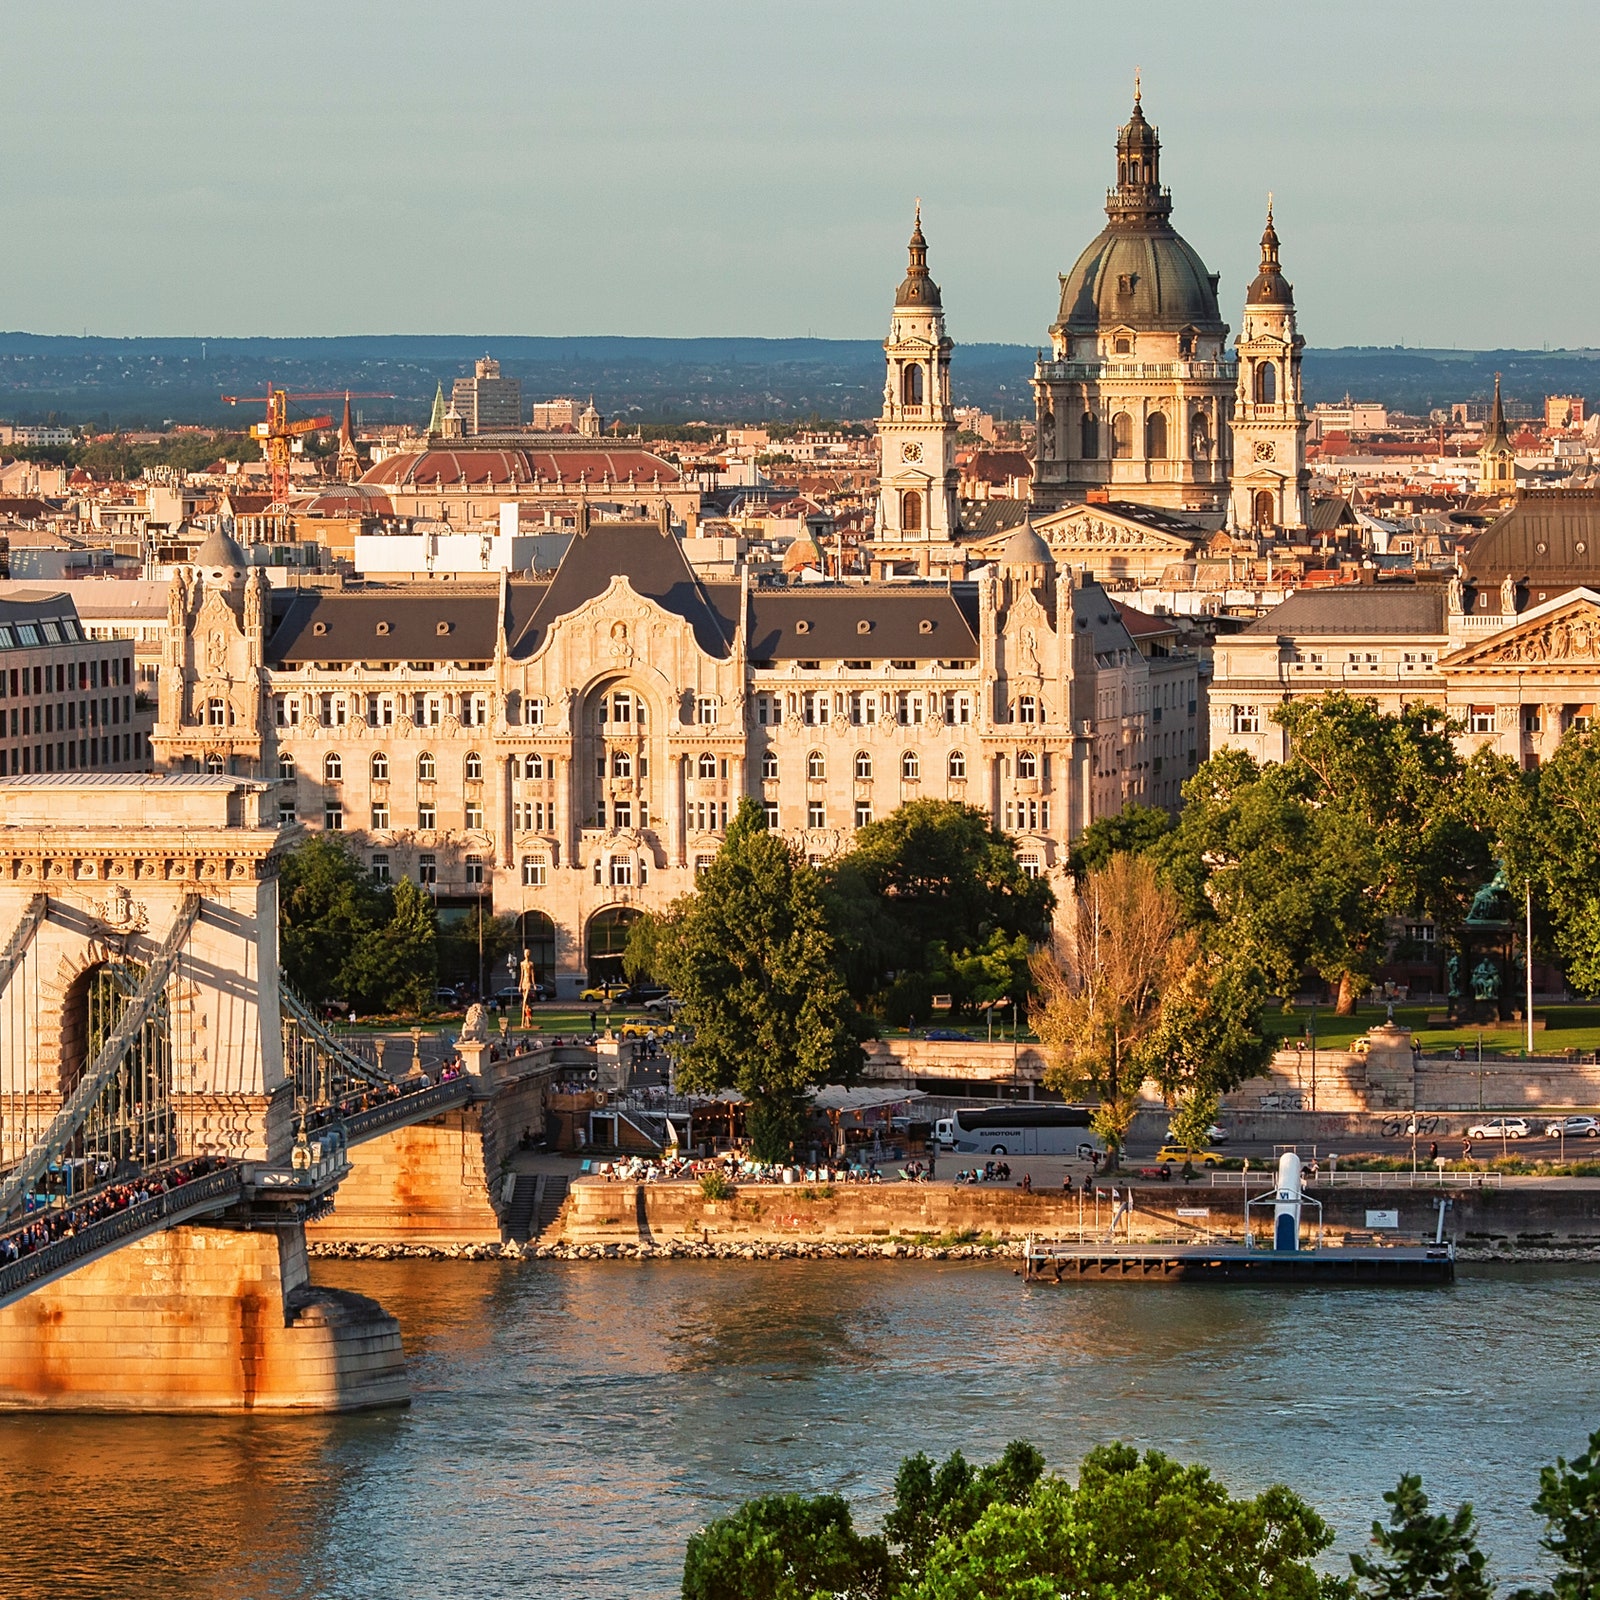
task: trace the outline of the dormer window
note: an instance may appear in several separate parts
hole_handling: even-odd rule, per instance
[[[1119,336],[1114,339],[1113,348],[1114,353],[1120,355],[1127,355],[1132,353],[1132,339],[1127,336]]]

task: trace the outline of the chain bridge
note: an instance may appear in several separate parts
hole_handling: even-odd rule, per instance
[[[403,1401],[407,1391],[397,1323],[370,1299],[310,1283],[305,1228],[328,1223],[340,1185],[353,1179],[365,1205],[403,1209],[422,1141],[461,1151],[451,1225],[474,1213],[482,1236],[499,1237],[484,1130],[537,1117],[553,1059],[530,1061],[520,1075],[489,1067],[487,1045],[463,1045],[469,1071],[397,1075],[330,1031],[283,982],[278,963],[278,865],[301,831],[270,814],[271,785],[222,775],[65,774],[0,780],[0,1362],[0,1405],[148,1409],[344,1409]]]

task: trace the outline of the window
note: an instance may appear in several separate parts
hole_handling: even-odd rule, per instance
[[[330,753],[325,757],[323,765],[323,780],[330,783],[342,781],[342,757],[336,753]]]
[[[467,886],[479,887],[483,886],[485,880],[483,858],[476,855],[469,855],[464,858],[465,875]]]
[[[965,693],[947,693],[944,698],[944,719],[947,724],[962,726],[971,724],[972,697]]]
[[[465,756],[464,769],[464,776],[466,780],[471,781],[481,780],[483,776],[483,762],[480,754],[473,752]]]
[[[870,824],[872,820],[872,810],[870,802],[857,800],[854,807],[854,825],[858,830]]]
[[[870,753],[863,751],[857,753],[854,763],[854,771],[856,779],[860,781],[866,781],[871,779],[873,775],[873,763]]]
[[[538,753],[527,755],[524,765],[524,776],[530,780],[542,780],[546,775],[544,757]]]
[[[814,750],[807,755],[807,774],[808,780],[823,780],[826,775],[826,767],[824,753]]]
[[[903,691],[896,694],[896,719],[901,726],[913,726],[922,725],[924,718],[924,701],[922,695]]]
[[[908,406],[919,406],[923,404],[924,394],[924,373],[921,364],[912,363],[904,367],[902,377],[902,403]]]
[[[435,855],[431,853],[421,853],[418,858],[418,883],[425,887],[435,885],[437,881],[437,860]]]
[[[488,700],[485,694],[463,695],[461,703],[461,721],[464,727],[481,727],[486,725],[488,719],[487,712]]]
[[[322,725],[329,727],[341,727],[346,725],[348,708],[344,697],[323,694],[320,703]]]
[[[904,533],[919,533],[922,529],[922,499],[920,491],[906,490],[901,493],[901,528]]]
[[[390,859],[387,853],[375,853],[371,859],[371,869],[373,877],[377,882],[385,884],[391,882]]]
[[[366,720],[371,727],[387,727],[393,725],[395,718],[395,707],[393,695],[369,695],[367,699]]]
[[[628,778],[632,776],[632,756],[630,752],[622,750],[612,751],[611,764],[612,776],[616,778]]]
[[[851,724],[859,726],[871,726],[877,723],[878,705],[876,694],[853,691],[849,697],[849,712]]]
[[[1023,854],[1018,857],[1018,863],[1024,875],[1031,879],[1036,879],[1040,876],[1042,868],[1040,858],[1031,854]]]
[[[226,725],[226,713],[224,700],[220,698],[212,698],[207,701],[206,722],[208,726],[218,727]]]
[[[1236,734],[1256,734],[1260,732],[1260,719],[1259,710],[1256,706],[1234,705],[1229,708],[1229,732]]]
[[[418,805],[418,829],[426,831],[430,831],[436,828],[436,806],[431,802],[425,802]]]
[[[546,860],[542,857],[524,856],[521,860],[521,882],[524,887],[543,887],[546,883]]]
[[[1474,734],[1489,734],[1494,732],[1494,710],[1492,706],[1471,706],[1468,712],[1468,732]]]
[[[764,780],[776,780],[779,776],[777,755],[774,751],[768,750],[763,753],[761,760],[761,775]]]
[[[1268,361],[1256,364],[1255,373],[1255,402],[1263,404],[1273,404],[1276,400],[1276,366]]]
[[[1432,947],[1436,944],[1437,931],[1433,922],[1407,923],[1405,927],[1405,936],[1408,941],[1420,945]]]
[[[545,724],[546,710],[546,703],[544,699],[536,697],[527,700],[524,705],[524,722],[530,726],[541,726]]]
[[[902,755],[901,766],[902,779],[906,781],[915,781],[919,779],[920,773],[920,765],[918,756],[915,751],[907,751]]]
[[[279,800],[277,808],[279,827],[295,824],[297,818],[295,801],[291,798]]]
[[[1524,731],[1531,734],[1540,732],[1542,728],[1542,721],[1540,712],[1536,710],[1531,710],[1524,713]]]
[[[709,753],[702,753],[698,758],[696,764],[696,776],[704,781],[716,778],[716,761],[714,756]]]
[[[1112,419],[1111,429],[1112,459],[1128,459],[1132,458],[1133,440],[1133,424],[1131,416],[1126,412],[1118,412]]]
[[[437,695],[415,695],[413,707],[413,721],[420,726],[439,726],[442,720],[443,708],[442,697]]]
[[[776,831],[779,826],[779,809],[776,802],[768,801],[763,803],[763,809],[766,827],[770,831]]]
[[[755,696],[756,715],[758,724],[763,726],[780,724],[781,720],[781,706],[777,697],[765,694]]]
[[[286,781],[293,781],[297,776],[295,760],[292,753],[285,752],[280,754],[277,767],[278,779]]]
[[[1080,418],[1080,454],[1082,459],[1090,460],[1099,458],[1099,431],[1098,420],[1094,413],[1086,410]]]
[[[1026,750],[1018,751],[1016,759],[1016,772],[1019,779],[1033,779],[1037,777],[1037,761],[1034,752]]]
[[[301,710],[299,697],[279,695],[274,697],[274,715],[275,725],[279,727],[293,727],[299,725]]]
[[[813,829],[820,829],[826,826],[824,802],[818,801],[809,801],[807,809],[807,827]]]
[[[1164,414],[1158,411],[1149,415],[1146,421],[1146,457],[1155,460],[1165,459],[1167,455],[1167,441],[1168,435],[1167,420]]]
[[[704,696],[698,696],[695,703],[695,720],[698,725],[715,725],[718,719],[718,703],[714,697]]]
[[[1031,724],[1041,720],[1038,715],[1038,703],[1036,697],[1029,695],[1023,695],[1018,701],[1016,721],[1023,723]]]
[[[390,814],[388,802],[375,800],[372,804],[371,811],[371,828],[376,831],[383,831],[388,829],[390,825]]]
[[[830,698],[826,691],[807,691],[802,697],[802,721],[807,726],[816,726],[825,725],[829,722],[830,708]]]
[[[220,754],[210,753],[205,758],[205,769],[208,775],[219,776],[224,774],[225,768],[224,758]]]
[[[609,879],[612,886],[631,886],[634,880],[634,864],[632,856],[611,856],[609,864],[610,868]]]
[[[373,755],[370,766],[371,777],[374,782],[383,782],[389,779],[389,760],[386,754],[380,752]]]
[[[426,782],[434,781],[436,774],[436,765],[434,756],[429,753],[422,753],[418,758],[417,776],[419,781]]]
[[[464,812],[464,826],[470,831],[481,830],[483,826],[483,810],[481,802],[470,800],[465,803]]]
[[[632,801],[614,801],[612,807],[613,820],[612,825],[614,829],[632,828]]]
[[[951,753],[948,759],[948,777],[953,780],[964,780],[967,774],[965,753],[957,749]]]
[[[715,859],[714,855],[700,854],[694,858],[694,872],[697,877],[709,870]]]
[[[329,831],[343,831],[343,806],[336,802],[330,802],[325,805],[324,812],[324,827]]]

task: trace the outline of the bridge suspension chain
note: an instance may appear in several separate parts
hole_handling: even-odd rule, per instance
[[[302,1112],[335,1104],[355,1091],[367,1088],[389,1089],[393,1080],[372,1062],[367,1061],[316,1018],[308,1006],[288,987],[280,984],[284,1062],[294,1084],[297,1106]]]

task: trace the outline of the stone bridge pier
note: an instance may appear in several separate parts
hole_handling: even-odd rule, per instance
[[[294,1086],[283,1059],[278,956],[278,868],[300,830],[278,825],[272,785],[221,775],[59,774],[0,779],[0,1168],[42,1147],[43,1133],[84,1074],[105,1028],[87,998],[103,975],[155,992],[163,945],[193,917],[151,1007],[157,1023],[141,1067],[166,1107],[160,1123],[163,1156],[210,1155],[287,1170],[293,1134]],[[210,1220],[137,1238],[0,1308],[0,1407],[184,1410],[346,1409],[405,1400],[406,1384],[397,1323],[370,1300],[312,1285],[306,1262],[304,1221],[318,1206],[239,1204]]]

